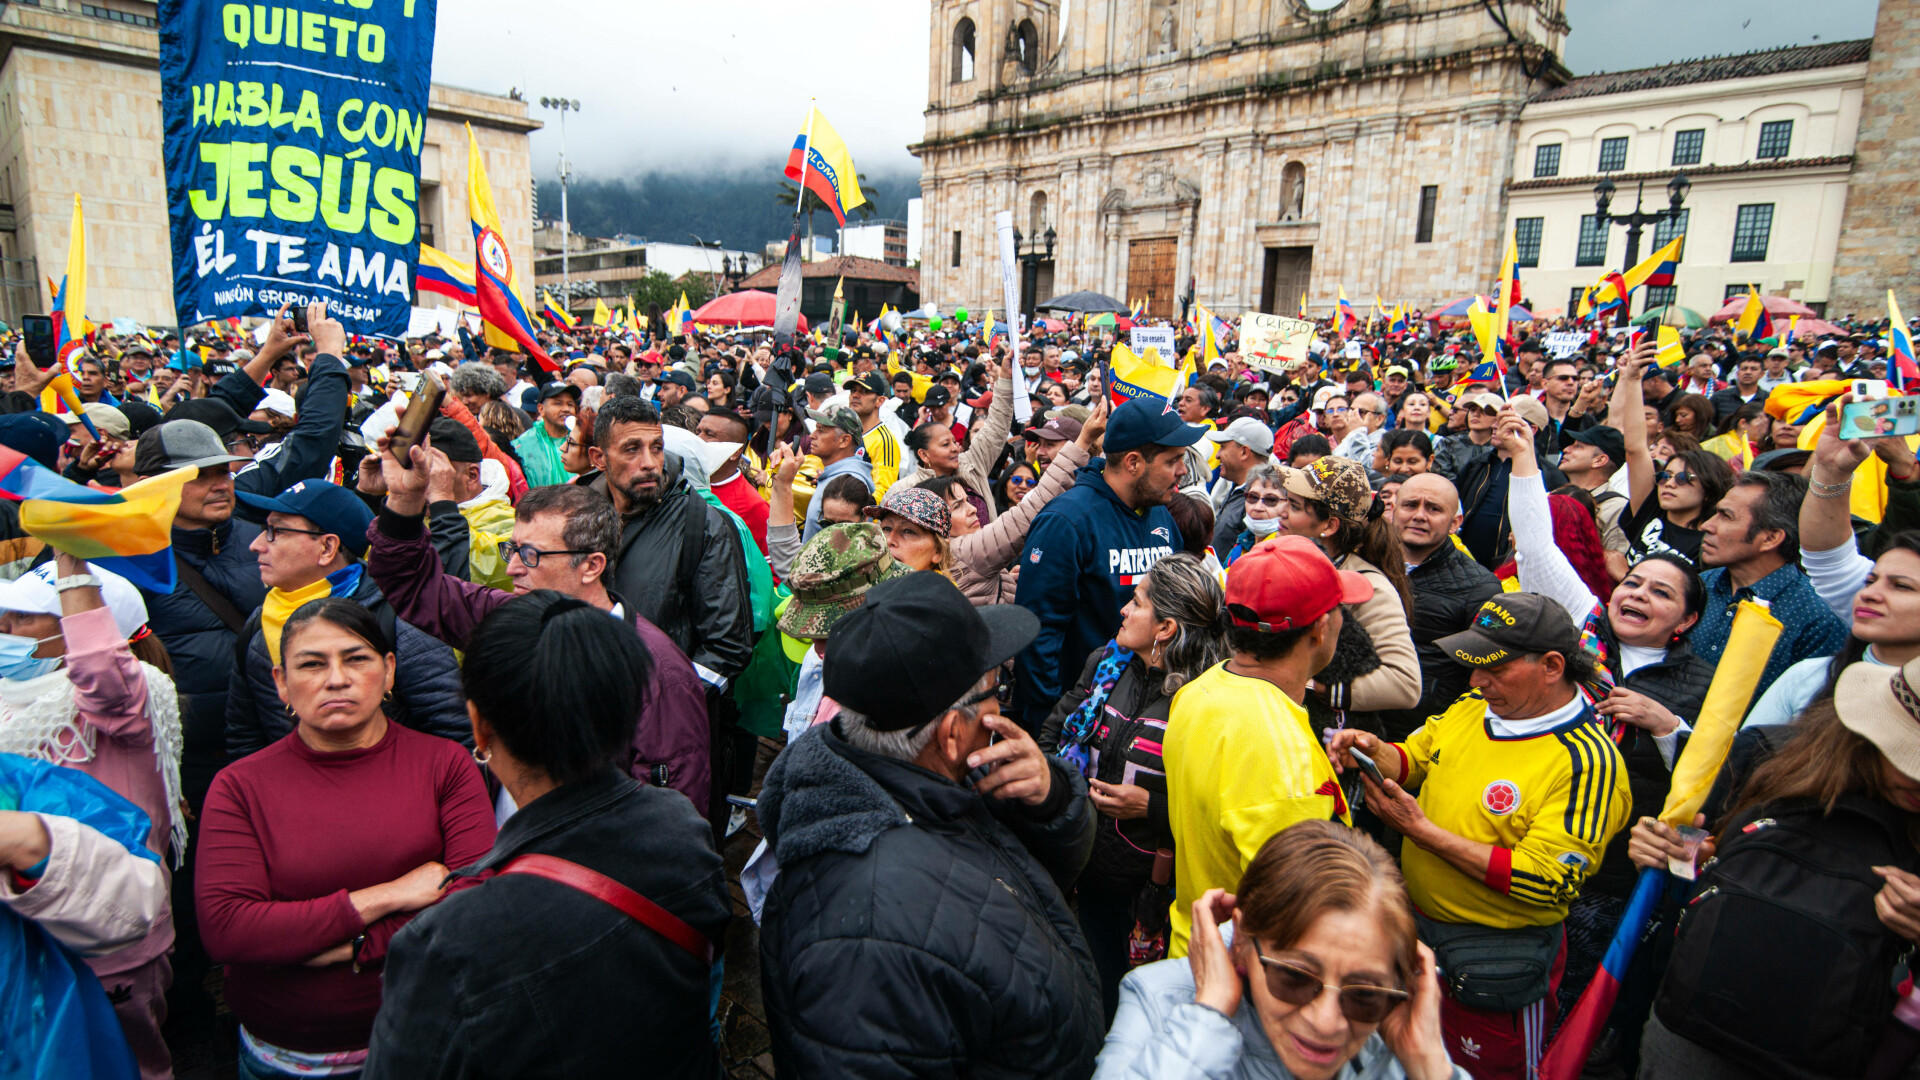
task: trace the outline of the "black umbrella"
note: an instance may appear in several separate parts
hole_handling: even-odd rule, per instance
[[[1040,309],[1090,314],[1110,312],[1120,314],[1129,314],[1131,309],[1110,297],[1088,290],[1082,290],[1056,297],[1036,305]]]

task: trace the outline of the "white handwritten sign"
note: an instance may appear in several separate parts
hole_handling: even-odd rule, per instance
[[[1549,355],[1555,358],[1563,358],[1575,356],[1583,350],[1588,342],[1588,335],[1584,332],[1552,332],[1547,334],[1544,339],[1545,348]]]
[[[1144,354],[1148,348],[1155,348],[1161,357],[1172,357],[1176,355],[1174,327],[1149,327],[1135,326],[1130,329],[1130,347],[1135,354]]]
[[[1285,373],[1294,365],[1304,360],[1316,334],[1315,324],[1306,320],[1257,312],[1247,312],[1242,316],[1239,335],[1241,357],[1250,367],[1277,373]]]

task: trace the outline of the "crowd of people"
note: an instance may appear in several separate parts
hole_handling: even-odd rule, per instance
[[[1249,363],[1230,333],[1179,339],[1194,368],[1170,399],[1133,395],[1109,375],[1111,339],[1081,326],[1017,341],[903,327],[776,345],[763,333],[636,335],[584,327],[547,333],[558,371],[470,338],[354,342],[319,304],[250,341],[220,333],[95,341],[73,368],[81,413],[45,393],[58,372],[14,356],[0,426],[7,451],[98,489],[191,469],[171,525],[176,587],[158,593],[47,545],[0,500],[0,963],[65,980],[65,1021],[0,1030],[45,1061],[90,1045],[84,1076],[169,1078],[180,1041],[232,1014],[240,1077],[717,1076],[725,943],[751,922],[774,1066],[782,1077],[1530,1078],[1614,940],[1643,869],[1677,870],[1586,1065],[1600,1077],[1903,1077],[1920,1061],[1920,997],[1905,965],[1920,937],[1920,466],[1908,437],[1839,438],[1838,411],[1888,375],[1882,326],[1782,344],[1704,329],[1664,367],[1652,342],[1595,328],[1554,356],[1528,338],[1497,362],[1435,323],[1386,334],[1332,321],[1301,360]],[[1738,735],[1691,830],[1659,817],[1717,674],[1757,675]],[[1729,655],[1736,610],[1755,600],[1781,625],[1770,655]],[[719,851],[744,828],[759,834],[735,905]],[[423,438],[396,437],[408,402],[446,390]]]

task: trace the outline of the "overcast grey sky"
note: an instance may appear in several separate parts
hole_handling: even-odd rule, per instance
[[[578,171],[606,178],[652,168],[691,171],[764,163],[789,149],[812,96],[850,146],[862,171],[883,172],[917,168],[904,146],[920,138],[927,91],[927,6],[917,0],[838,0],[827,6],[780,0],[675,0],[635,3],[630,0],[440,0],[434,79],[498,93],[517,87],[533,102],[543,95],[579,99],[584,111],[569,117],[566,148]],[[1706,55],[1872,36],[1876,0],[1568,0],[1570,32],[1564,59],[1575,73],[1641,67]],[[536,175],[551,175],[560,143],[556,113],[533,109],[550,125],[533,137]]]

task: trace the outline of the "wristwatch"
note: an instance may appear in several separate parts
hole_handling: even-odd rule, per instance
[[[367,935],[363,932],[352,939],[350,956],[352,971],[356,974],[360,973],[362,969],[361,952],[367,941]]]
[[[90,573],[57,578],[55,582],[56,592],[63,592],[70,589],[89,586],[97,588],[102,584],[100,577]]]

